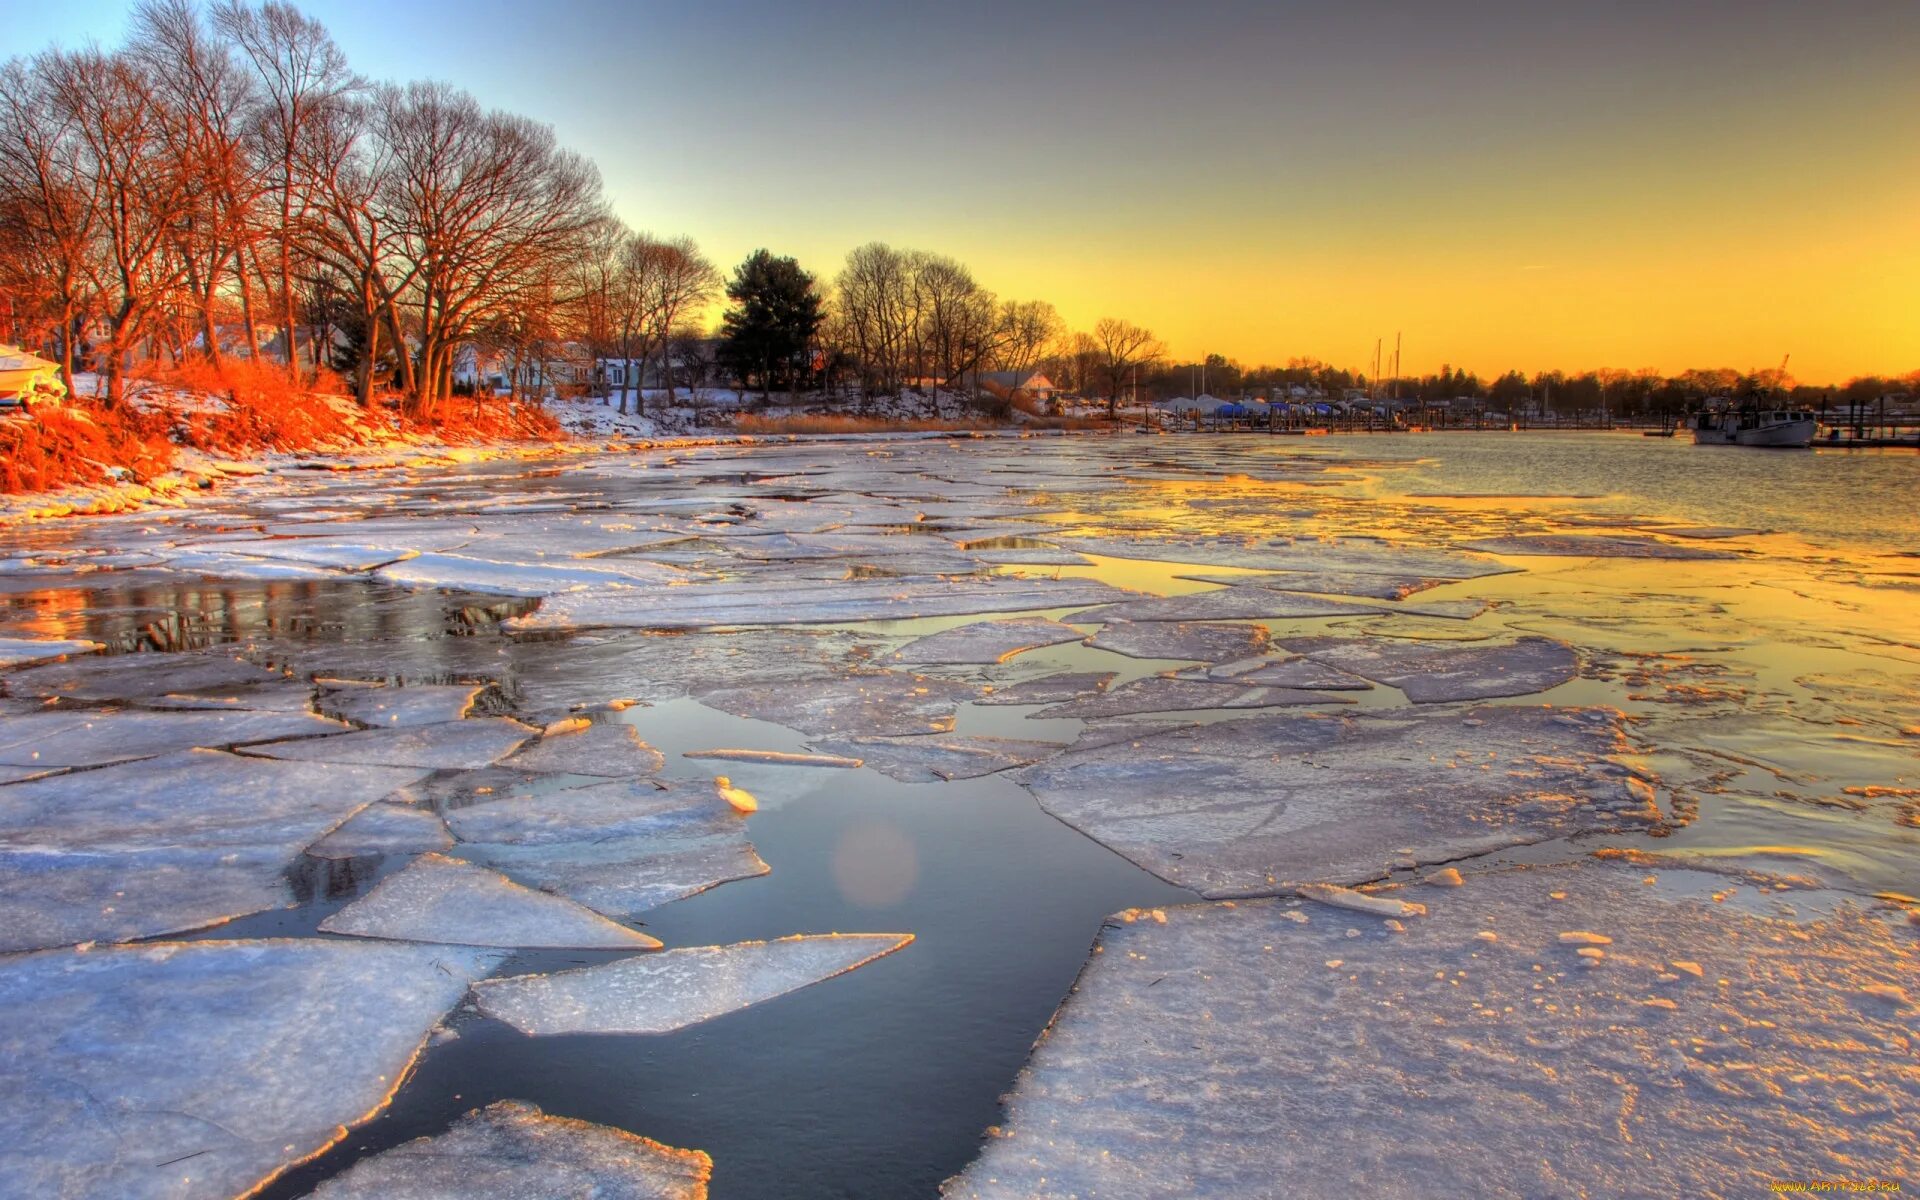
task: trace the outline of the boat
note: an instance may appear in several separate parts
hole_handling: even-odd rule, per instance
[[[1802,410],[1741,406],[1706,410],[1696,415],[1690,424],[1695,445],[1728,445],[1775,448],[1807,448],[1812,444],[1819,428],[1815,413]]]
[[[0,397],[12,399],[25,397],[34,392],[53,392],[58,390],[58,364],[13,347],[0,346]]]

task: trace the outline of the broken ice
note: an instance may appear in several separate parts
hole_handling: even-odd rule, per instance
[[[326,932],[384,939],[479,946],[642,950],[660,947],[660,941],[624,927],[566,899],[525,888],[492,871],[430,852],[381,882],[369,893],[323,921],[319,927]]]
[[[481,1011],[533,1036],[575,1033],[661,1034],[696,1024],[842,974],[902,948],[913,940],[908,934],[830,934],[792,936],[771,941],[679,949],[577,970],[493,980],[476,986],[473,993]]]

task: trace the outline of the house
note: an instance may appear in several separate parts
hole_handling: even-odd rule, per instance
[[[1043,403],[1053,401],[1062,390],[1037,369],[1023,372],[998,371],[977,373],[976,382],[981,391],[1003,399],[1022,398]]]

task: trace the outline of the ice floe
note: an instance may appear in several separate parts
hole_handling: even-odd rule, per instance
[[[1079,640],[1085,635],[1071,626],[1043,618],[1028,617],[997,621],[977,622],[945,630],[919,638],[904,645],[892,657],[894,661],[910,664],[990,664],[1004,662],[1027,650]]]
[[[322,679],[318,707],[324,713],[363,725],[382,728],[436,724],[457,720],[467,715],[486,685],[419,685],[392,687],[346,680]]]
[[[622,721],[602,719],[580,728],[548,732],[501,762],[503,767],[527,771],[554,772],[610,778],[633,778],[654,775],[665,765],[662,754],[644,741],[634,727]]]
[[[453,842],[438,813],[408,804],[383,802],[367,805],[305,851],[313,857],[334,860],[381,855],[405,855],[444,850]]]
[[[1200,573],[1183,576],[1197,581],[1219,584],[1257,587],[1280,591],[1301,592],[1391,600],[1401,600],[1412,594],[1443,584],[1457,581],[1418,575],[1399,575],[1355,571],[1321,570],[1252,575],[1237,574],[1227,575]]]
[[[1277,592],[1255,587],[1236,586],[1179,595],[1126,600],[1073,613],[1066,619],[1077,623],[1126,621],[1153,622],[1248,620],[1362,615],[1389,611],[1378,605],[1367,605],[1291,592]]]
[[[1137,658],[1219,662],[1261,654],[1268,641],[1267,631],[1258,625],[1115,620],[1103,626],[1087,641],[1090,646]]]
[[[1221,709],[1250,709],[1321,704],[1344,704],[1352,702],[1345,698],[1286,688],[1243,686],[1239,681],[1221,682],[1161,676],[1136,680],[1101,693],[1047,708],[1034,715],[1041,718],[1095,718],[1157,712]]]
[[[687,1027],[837,976],[904,947],[914,939],[908,933],[798,935],[769,941],[671,950],[572,971],[491,980],[476,986],[473,995],[482,1012],[535,1036],[574,1033],[660,1034]]]
[[[982,694],[977,685],[896,671],[869,671],[816,680],[695,689],[694,696],[709,707],[738,716],[775,722],[809,735],[842,734],[903,735],[951,730],[957,706]]]
[[[82,659],[31,668],[8,674],[5,682],[11,694],[86,701],[141,701],[170,694],[250,687],[285,682],[286,674],[223,653],[205,654],[125,655]]]
[[[714,626],[834,623],[1057,609],[1118,601],[1131,593],[1094,580],[982,575],[950,579],[864,579],[835,582],[803,582],[771,591],[763,585],[694,584],[666,589],[603,590],[562,594],[546,600],[537,611],[504,622],[509,629],[525,631],[586,628],[696,628]]]
[[[1659,873],[1590,863],[1470,875],[1463,888],[1412,888],[1396,893],[1430,910],[1397,930],[1354,921],[1288,900],[1178,907],[1114,922],[1014,1088],[1002,1128],[942,1194],[951,1198],[1054,1200],[1072,1196],[1276,1195],[1309,1178],[1315,1191],[1391,1196],[1689,1195],[1765,1191],[1778,1180],[1892,1178],[1911,1173],[1920,1139],[1920,1078],[1911,1055],[1918,1010],[1901,998],[1920,968],[1914,935],[1846,903],[1816,919],[1713,903],[1732,883],[1685,871]],[[1610,933],[1608,946],[1561,944],[1570,919]]]
[[[643,950],[659,948],[660,941],[615,923],[569,900],[521,886],[494,871],[430,852],[379,883],[372,891],[323,921],[319,927],[326,932],[382,939],[480,946]]]
[[[1651,786],[1612,759],[1625,749],[1617,712],[1492,706],[1463,713],[1426,710],[1391,716],[1287,715],[1224,721],[1069,751],[1016,773],[1047,811],[1163,878],[1211,897],[1271,894],[1302,882],[1351,883],[1375,878],[1396,867],[1437,862],[1588,830],[1645,829],[1659,820]]]
[[[1070,671],[995,687],[974,702],[983,705],[1022,705],[1059,703],[1103,691],[1117,675],[1112,672],[1075,673]]]
[[[497,955],[451,948],[320,940],[239,942],[210,941],[39,953],[0,961],[0,1140],[0,1193],[12,1196],[102,1196],[132,1200],[245,1195],[289,1166],[319,1152],[387,1103],[429,1032]]]
[[[0,791],[0,951],[98,940],[122,940],[194,928],[290,902],[283,871],[306,847],[363,806],[420,777],[417,771],[359,767],[326,768],[197,750],[165,757],[11,784]]]
[[[509,718],[482,718],[388,729],[371,729],[325,737],[248,746],[248,753],[282,760],[330,763],[419,767],[429,769],[473,769],[488,766],[508,755],[538,731]]]
[[[593,563],[554,564],[499,561],[448,554],[423,554],[375,570],[374,578],[397,586],[463,590],[497,595],[537,597],[591,588],[650,589],[685,582],[698,576],[670,565],[634,560],[597,560]]]
[[[10,716],[0,726],[0,764],[37,768],[94,766],[192,749],[234,746],[285,738],[337,733],[351,727],[310,713],[192,710],[157,712],[128,710],[40,712]]]
[[[769,870],[748,841],[745,821],[707,785],[619,782],[511,797],[449,810],[445,817],[457,840],[451,855],[497,869],[520,882],[562,895],[610,916],[626,918],[728,881],[764,874]]]
[[[1737,552],[1671,544],[1650,538],[1612,537],[1608,536],[1536,534],[1490,538],[1468,543],[1467,548],[1492,553],[1527,556],[1622,557],[1697,560],[1732,559],[1742,557]]]
[[[105,648],[101,643],[84,640],[77,640],[0,638],[0,670],[68,657],[89,654]]]
[[[931,735],[899,738],[861,737],[814,742],[816,748],[857,759],[876,771],[903,782],[930,782],[973,778],[1036,762],[1061,750],[1058,744],[1034,740],[973,736]]]
[[[1434,703],[1526,695],[1548,690],[1577,677],[1579,657],[1567,643],[1544,637],[1524,637],[1512,643],[1458,647],[1374,638],[1328,638],[1284,639],[1281,645],[1310,659],[1345,672],[1401,689],[1413,703]]]
[[[598,1200],[706,1200],[712,1163],[705,1152],[674,1148],[618,1129],[545,1114],[535,1106],[520,1101],[500,1101],[465,1115],[445,1133],[412,1141],[361,1161],[312,1192],[313,1200],[453,1200],[459,1196],[497,1200],[549,1200],[560,1196]]]

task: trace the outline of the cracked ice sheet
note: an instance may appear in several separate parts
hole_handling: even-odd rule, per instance
[[[373,578],[400,587],[431,588],[520,597],[540,597],[583,589],[637,589],[651,596],[656,589],[702,577],[671,565],[635,560],[596,560],[595,564],[573,563],[566,565],[505,562],[447,554],[428,553],[375,570]]]
[[[108,711],[51,711],[11,716],[0,727],[0,764],[40,768],[93,766],[196,748],[222,747],[297,736],[336,733],[351,727],[310,713],[187,710],[159,712],[112,710]]]
[[[1403,576],[1412,575],[1447,580],[1460,580],[1510,573],[1517,569],[1477,555],[1360,541],[1323,542],[1318,540],[1251,542],[1225,537],[1196,540],[1156,540],[1100,537],[1061,539],[1061,546],[1096,555],[1183,563],[1198,566],[1231,567],[1275,571],[1347,571]]]
[[[627,633],[529,645],[533,653],[516,654],[510,685],[527,709],[549,715],[563,714],[579,704],[601,704],[612,698],[663,701],[684,697],[697,684],[715,685],[783,678],[814,678],[837,674],[869,655],[874,642],[848,632],[782,628],[713,632]]]
[[[1180,576],[1185,579],[1216,584],[1249,586],[1278,591],[1302,592],[1387,600],[1401,600],[1417,592],[1457,581],[1418,575],[1398,575],[1349,571],[1324,570],[1289,572],[1254,576],[1199,573]]]
[[[533,1036],[575,1033],[660,1034],[694,1025],[840,975],[904,947],[914,939],[908,933],[798,935],[771,941],[678,949],[572,971],[498,979],[475,986],[473,994],[480,1011]]]
[[[1044,618],[1029,617],[998,621],[982,621],[945,630],[919,638],[904,645],[891,656],[894,661],[910,664],[994,664],[1004,662],[1026,650],[1082,640],[1082,632],[1070,626]]]
[[[1157,676],[1132,681],[1100,694],[1069,701],[1032,715],[1046,719],[1069,717],[1081,719],[1161,712],[1259,708],[1354,703],[1347,698],[1285,688],[1243,686],[1239,681],[1224,682]]]
[[[1352,883],[1376,878],[1399,866],[1445,861],[1581,832],[1643,829],[1658,822],[1652,787],[1610,757],[1626,752],[1619,714],[1612,710],[1489,707],[1463,713],[1426,710],[1404,716],[1279,715],[1220,722],[1065,753],[1015,774],[1048,812],[1167,880],[1212,898],[1271,894],[1308,880]]]
[[[1060,744],[1032,740],[989,737],[924,736],[897,738],[867,737],[821,740],[810,744],[823,752],[860,760],[864,765],[898,781],[913,783],[971,779],[1013,767],[1031,764],[1061,751]]]
[[[452,839],[437,813],[402,803],[374,803],[361,810],[305,851],[312,857],[334,860],[381,855],[401,855],[443,850],[452,846]]]
[[[1507,555],[1530,556],[1621,557],[1693,560],[1734,559],[1744,557],[1737,552],[1693,546],[1678,546],[1648,538],[1540,534],[1491,538],[1465,544],[1466,548]]]
[[[1155,621],[1112,621],[1101,628],[1086,642],[1090,646],[1136,658],[1222,662],[1260,654],[1266,647],[1269,633],[1258,625],[1218,623],[1214,624]]]
[[[336,764],[414,767],[426,769],[476,769],[494,764],[538,732],[510,718],[479,718],[395,729],[371,729],[325,737],[275,743],[248,747],[248,754],[281,760]]]
[[[545,1114],[532,1104],[508,1100],[466,1114],[444,1134],[420,1138],[361,1161],[342,1174],[319,1185],[311,1200],[450,1200],[455,1197],[485,1197],[489,1200],[549,1200],[554,1197],[590,1197],[594,1200],[706,1200],[712,1163],[704,1151],[674,1148],[619,1129]]]
[[[339,541],[326,538],[301,537],[293,538],[218,541],[183,545],[170,552],[169,557],[187,560],[207,556],[221,557],[240,556],[244,558],[298,564],[344,572],[365,571],[414,556],[427,546],[417,543],[411,547],[395,544],[371,544]],[[469,533],[438,539],[450,545],[470,539]]]
[[[1796,920],[1777,904],[1713,903],[1734,881],[1693,871],[1660,871],[1585,863],[1469,875],[1463,888],[1417,887],[1392,894],[1425,904],[1429,913],[1393,933],[1376,920],[1294,900],[1177,907],[1108,926],[1076,987],[1014,1087],[1002,1133],[942,1193],[949,1198],[1049,1200],[1071,1196],[1277,1196],[1309,1178],[1316,1193],[1417,1197],[1765,1195],[1772,1180],[1911,1176],[1920,1139],[1920,1070],[1912,1056],[1920,959],[1913,935],[1848,903]],[[1612,937],[1597,960],[1559,937],[1570,930]]]
[[[128,1200],[239,1196],[336,1141],[343,1130],[384,1106],[432,1028],[499,954],[448,948],[318,940],[212,941],[41,953],[0,962],[0,1178],[0,1193],[13,1196],[97,1196]]]
[[[769,869],[748,840],[745,820],[709,785],[664,785],[623,781],[504,799],[449,810],[445,817],[458,842],[449,854],[503,872],[519,882],[567,897],[607,915],[623,919],[726,882],[766,874]]]
[[[1578,676],[1579,657],[1567,643],[1543,637],[1526,637],[1504,645],[1458,647],[1382,639],[1321,638],[1284,639],[1281,645],[1312,660],[1373,681],[1401,689],[1412,702],[1419,704],[1528,695],[1552,689]]]
[[[1065,619],[1075,623],[1128,621],[1155,622],[1249,620],[1369,615],[1390,611],[1377,604],[1367,605],[1288,592],[1277,592],[1255,587],[1235,586],[1202,592],[1127,600],[1076,612]]]
[[[11,694],[90,701],[146,700],[170,694],[257,687],[287,681],[284,674],[223,653],[213,654],[145,654],[83,659],[33,668],[6,675],[7,686]]]
[[[1114,602],[1135,594],[1094,580],[984,575],[947,579],[894,578],[803,583],[782,588],[768,584],[691,584],[675,588],[570,593],[546,599],[538,610],[502,623],[512,632],[588,628],[699,628],[708,626],[843,623],[1053,609]]]
[[[976,685],[903,672],[869,671],[812,680],[695,689],[693,696],[705,705],[736,716],[768,721],[811,735],[856,734],[891,736],[946,732],[953,727],[957,707],[980,696],[982,688]]]
[[[429,852],[322,922],[318,928],[329,933],[381,939],[478,946],[635,950],[658,949],[659,940],[616,924],[572,901],[521,886],[494,871]]]
[[[987,706],[1046,704],[1061,703],[1104,691],[1116,676],[1116,672],[1070,673],[1055,674],[1005,685],[997,685],[986,694],[976,699],[974,703]]]
[[[283,871],[306,847],[357,809],[419,778],[418,771],[291,764],[198,750],[161,758],[14,784],[0,790],[0,947],[15,950],[93,940],[123,940],[191,929],[290,903]]]
[[[71,656],[90,654],[104,648],[101,643],[82,640],[51,640],[0,638],[0,669],[23,666]]]
[[[645,742],[633,726],[615,720],[599,720],[584,730],[547,734],[501,762],[502,767],[516,770],[620,778],[652,776],[662,769],[665,759],[659,751]]]
[[[445,723],[460,719],[466,715],[485,685],[419,685],[394,687],[343,680],[320,679],[322,688],[317,707],[328,715],[374,727],[387,728]]]

